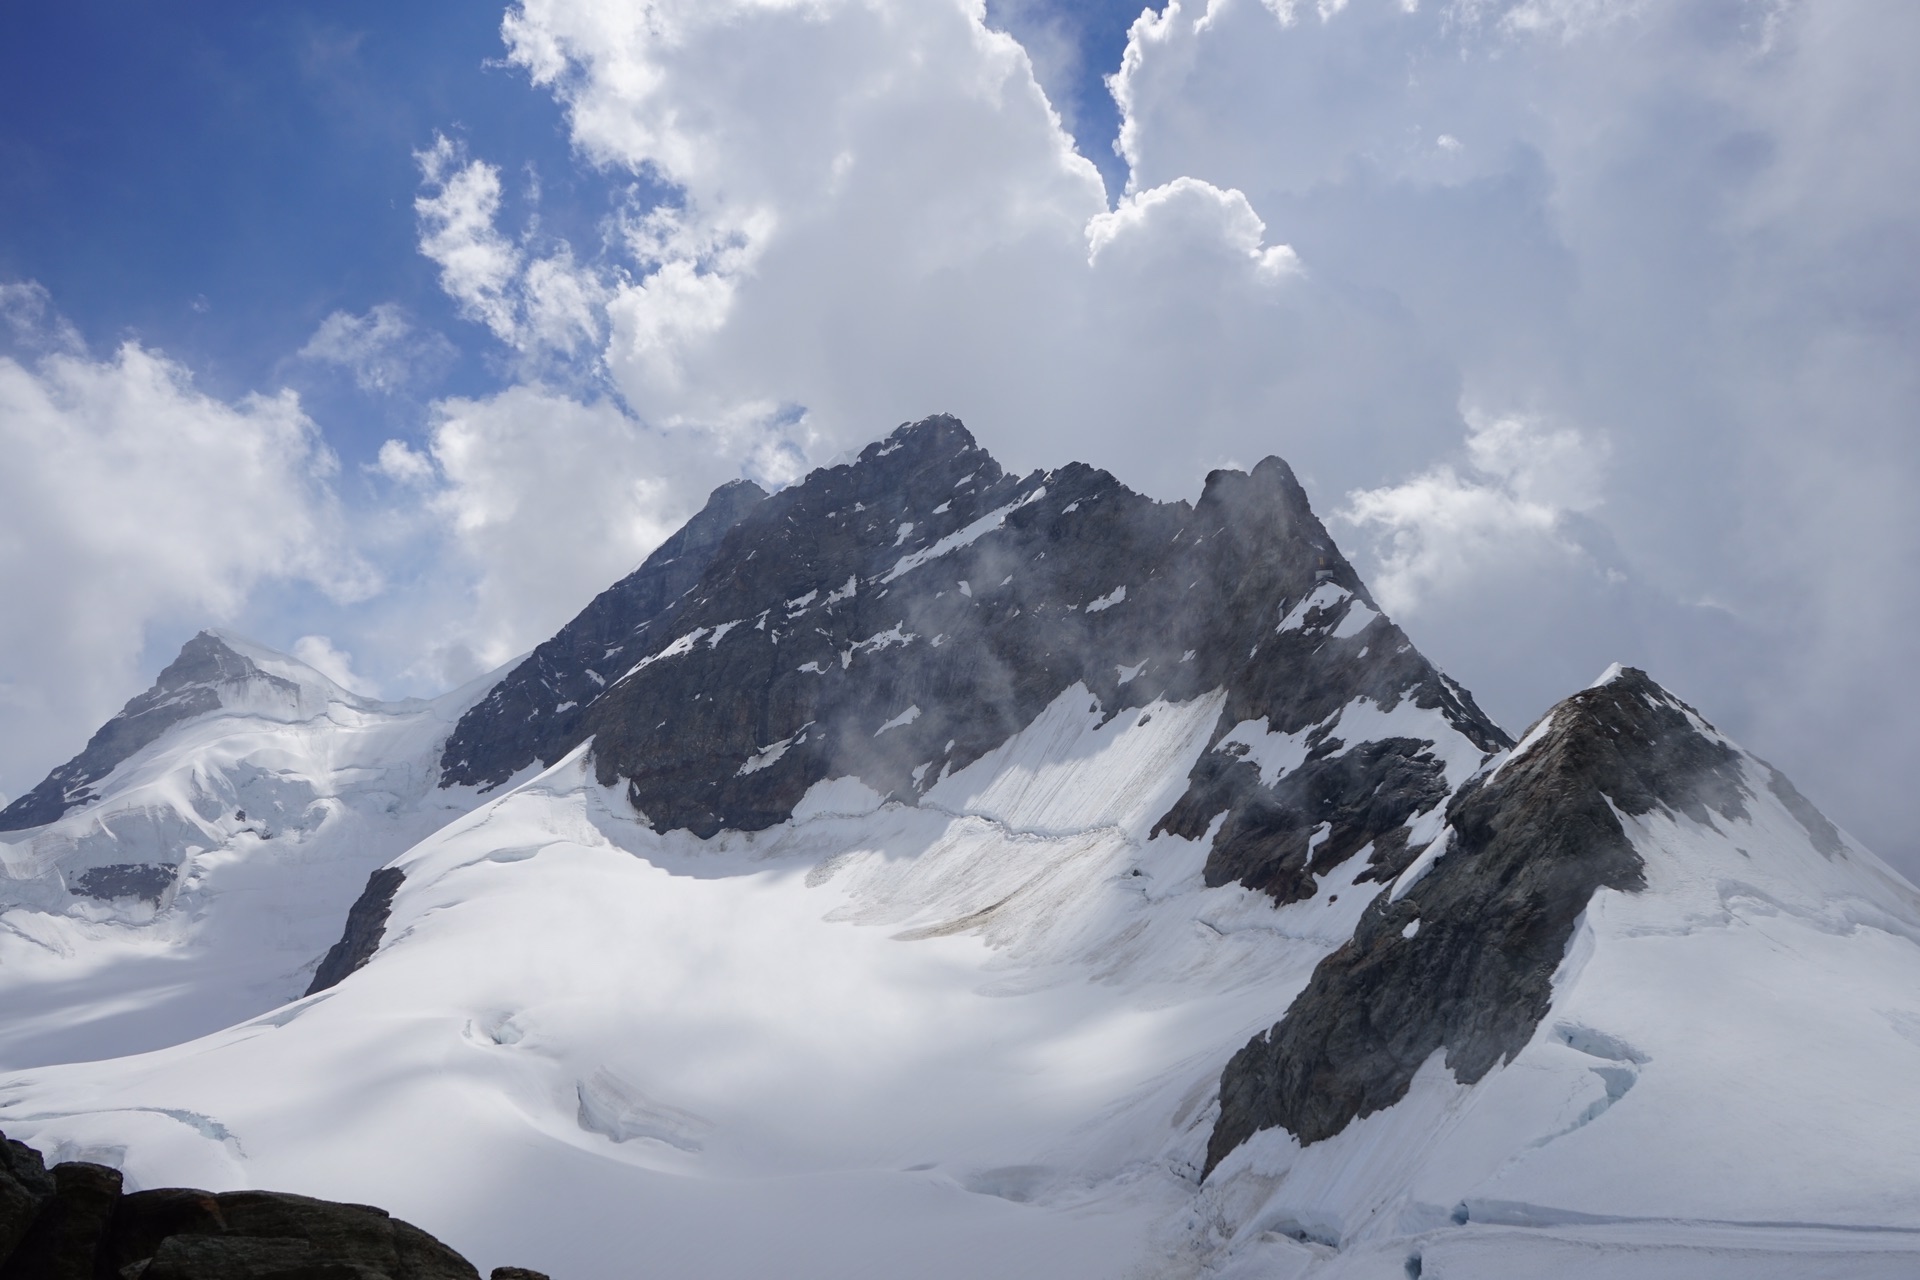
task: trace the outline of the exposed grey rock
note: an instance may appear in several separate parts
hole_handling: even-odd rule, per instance
[[[606,688],[574,710],[571,731],[542,738],[536,757],[549,762],[591,736],[598,780],[625,784],[632,804],[658,829],[755,830],[783,821],[812,784],[851,775],[908,804],[937,780],[1000,745],[1078,681],[1107,713],[1227,689],[1216,740],[1240,720],[1264,716],[1281,733],[1316,725],[1362,695],[1389,710],[1402,699],[1438,709],[1489,750],[1508,740],[1375,609],[1282,461],[1210,475],[1199,503],[1156,503],[1083,464],[1018,478],[1007,475],[954,418],[938,417],[904,426],[848,464],[825,469],[744,511],[713,547],[695,584],[615,648],[611,631],[556,646],[543,687],[574,701],[584,686],[569,673],[592,647]],[[1321,782],[1265,796],[1242,784],[1211,800],[1251,809],[1240,824],[1246,876],[1283,863],[1324,808],[1345,814],[1339,845],[1355,850],[1436,799],[1424,779],[1434,766],[1413,743],[1326,768]],[[497,782],[531,759],[524,750],[479,769],[467,736],[456,735],[445,764],[446,781]],[[1340,599],[1292,631],[1276,632],[1284,615],[1323,582],[1340,589]],[[1353,608],[1369,609],[1370,625],[1333,636]]]
[[[0,1208],[8,1204],[5,1187],[25,1190],[37,1209],[16,1247],[3,1232],[8,1219],[0,1213],[0,1278],[7,1280],[93,1280],[120,1276],[128,1280],[478,1280],[478,1271],[439,1239],[377,1208],[267,1191],[208,1192],[174,1187],[122,1195],[120,1173],[97,1164],[58,1164],[49,1176],[31,1149],[9,1141],[0,1152]],[[538,1277],[538,1273],[506,1268],[506,1274]]]
[[[255,1280],[261,1278],[319,1280],[317,1263],[313,1246],[299,1238],[253,1238],[216,1235],[179,1235],[164,1239],[144,1265],[136,1263],[129,1271],[140,1280]],[[334,1263],[329,1266],[344,1280],[392,1280],[390,1272],[352,1263]]]
[[[174,1236],[197,1237],[218,1236],[227,1232],[227,1223],[216,1196],[209,1192],[180,1188],[165,1188],[124,1194],[116,1208],[104,1271],[117,1275],[130,1267],[155,1257],[163,1242]]]
[[[388,866],[372,872],[363,891],[350,908],[342,936],[323,957],[305,994],[309,996],[332,987],[363,966],[372,958],[381,943],[394,896],[404,880],[404,871]]]
[[[1210,849],[1204,872],[1205,883],[1214,887],[1237,881],[1285,903],[1313,897],[1318,879],[1371,843],[1375,847],[1360,881],[1396,877],[1416,852],[1406,845],[1406,823],[1447,799],[1443,766],[1429,750],[1433,743],[1402,738],[1373,741],[1336,755],[1343,742],[1328,735],[1300,766],[1268,788],[1260,785],[1257,768],[1225,751],[1211,751],[1196,764],[1189,790],[1156,828],[1194,839],[1204,834],[1215,815],[1229,813]],[[1308,857],[1311,836],[1322,822],[1330,829]]]
[[[46,779],[0,811],[0,831],[19,830],[47,824],[95,798],[93,785],[172,726],[221,708],[220,686],[251,680],[267,681],[298,693],[292,683],[266,673],[211,632],[203,631],[188,641],[174,661],[163,670],[152,687],[135,698],[95,733],[81,753],[51,772]]]
[[[54,1185],[39,1152],[25,1144],[0,1135],[0,1173],[14,1179],[36,1196],[43,1198],[53,1193]]]
[[[74,1162],[55,1166],[52,1172],[53,1194],[42,1202],[29,1229],[0,1266],[0,1280],[94,1280],[96,1268],[120,1194],[122,1181],[120,1171],[92,1163]]]
[[[26,1235],[36,1216],[42,1201],[18,1181],[0,1171],[0,1259],[7,1257]]]
[[[41,1207],[54,1193],[54,1184],[38,1152],[16,1141],[0,1139],[0,1264],[4,1263],[28,1232]]]
[[[1284,1127],[1306,1145],[1331,1137],[1353,1120],[1399,1102],[1419,1067],[1438,1049],[1458,1081],[1472,1083],[1525,1046],[1549,1008],[1552,977],[1581,914],[1598,888],[1644,889],[1643,867],[1614,811],[1637,816],[1660,806],[1699,821],[1744,815],[1747,793],[1735,752],[1686,706],[1635,669],[1576,695],[1556,706],[1542,735],[1495,772],[1466,783],[1448,806],[1448,849],[1397,903],[1384,891],[1369,905],[1350,941],[1323,960],[1280,1023],[1235,1054],[1222,1073],[1220,1114],[1207,1151],[1206,1172],[1254,1132]]]
[[[613,679],[642,657],[650,623],[677,604],[697,582],[726,532],[767,496],[757,485],[741,479],[715,489],[703,509],[648,557],[641,567],[599,595],[556,635],[538,647],[460,720],[442,752],[442,785],[497,786],[531,763],[551,764],[579,743],[587,708]]]
[[[104,901],[125,897],[132,897],[158,904],[175,881],[179,868],[170,864],[133,863],[104,865],[87,869],[77,876],[73,888],[79,893]]]

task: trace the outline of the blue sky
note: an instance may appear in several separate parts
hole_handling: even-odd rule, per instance
[[[559,108],[527,90],[525,74],[500,64],[499,12],[471,4],[215,3],[183,7],[119,0],[77,0],[72,4],[12,8],[0,60],[0,277],[40,281],[93,346],[109,346],[130,333],[188,363],[203,387],[226,398],[295,379],[338,450],[350,458],[370,457],[395,424],[381,400],[351,394],[351,381],[289,364],[326,314],[394,301],[455,338],[463,358],[448,372],[443,390],[476,391],[498,383],[476,344],[463,341],[458,317],[418,248],[411,202],[418,177],[413,155],[440,131],[478,138],[541,178],[548,221],[591,224],[597,176],[573,164]]]
[[[16,793],[68,755],[200,625],[229,625],[387,696],[445,688],[525,650],[638,560],[725,479],[781,483],[912,416],[957,411],[1010,468],[1092,461],[1158,498],[1192,496],[1208,468],[1285,455],[1397,621],[1514,730],[1614,660],[1638,662],[1789,773],[1860,836],[1920,863],[1903,794],[1920,694],[1905,677],[1920,612],[1920,454],[1911,425],[1920,409],[1920,89],[1910,71],[1920,6],[1870,0],[1199,0],[1141,20],[1124,4],[994,0],[525,0],[513,5],[79,3],[12,7],[0,22],[0,501],[0,791]]]
[[[426,393],[479,394],[504,382],[482,332],[462,320],[420,251],[412,202],[419,176],[414,156],[443,132],[485,152],[508,171],[507,221],[538,217],[547,231],[590,246],[627,175],[606,175],[573,155],[560,106],[529,88],[524,70],[504,64],[498,9],[469,3],[219,2],[178,8],[137,0],[75,0],[70,4],[14,7],[0,45],[0,279],[39,281],[92,346],[109,346],[131,334],[187,363],[202,387],[224,398],[292,382],[343,458],[364,462],[395,432],[417,427],[421,403],[357,393],[349,377],[292,360],[327,314],[394,302],[451,339],[460,357]],[[1117,189],[1125,173],[1111,149],[1119,120],[1102,76],[1117,66],[1137,4],[1099,0],[1081,5],[995,4],[988,19],[1044,41],[1058,62],[1055,81],[1085,154],[1095,157]]]

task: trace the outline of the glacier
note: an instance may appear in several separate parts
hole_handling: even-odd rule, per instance
[[[386,1207],[485,1265],[514,1261],[562,1277],[1096,1277],[1911,1276],[1920,1250],[1920,893],[1672,694],[1631,668],[1567,699],[1514,744],[1410,647],[1301,506],[1234,565],[1257,609],[1209,601],[1171,618],[1165,587],[1087,551],[1071,523],[1106,505],[1133,530],[1196,541],[1203,508],[1146,509],[1095,475],[1002,476],[951,420],[930,420],[783,494],[716,494],[716,515],[530,658],[434,701],[376,704],[235,635],[208,637],[237,658],[212,685],[218,699],[124,758],[55,821],[0,834],[0,1128],[54,1157],[111,1163],[132,1186],[266,1187]],[[686,706],[681,754],[723,788],[706,821],[662,821],[595,735],[613,704]],[[1052,644],[1056,674],[1002,734],[955,697],[929,655]],[[370,874],[401,872],[371,958],[335,985],[301,997]],[[1222,1105],[1271,1068],[1322,1116],[1232,1131]],[[1531,853],[1529,822],[1586,834],[1562,851],[1577,890],[1500,896],[1554,869]],[[1479,997],[1446,986],[1476,950],[1531,959]],[[896,623],[917,637],[806,673],[786,658],[838,653]],[[88,872],[133,864],[168,868],[166,886],[142,897]],[[997,607],[989,584],[1025,573],[1054,585]],[[832,531],[830,554],[783,522],[797,509]],[[766,653],[766,684],[739,680],[736,655]],[[1360,1006],[1403,1011],[1380,1027],[1340,1016]]]

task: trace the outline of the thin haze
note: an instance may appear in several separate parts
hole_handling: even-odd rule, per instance
[[[495,14],[436,4],[400,19],[363,4],[152,20],[128,2],[5,19],[0,177],[0,510],[0,788],[17,794],[72,751],[202,623],[221,621],[387,695],[442,688],[533,645],[688,516],[712,485],[742,475],[775,485],[912,417],[956,412],[1012,471],[1085,459],[1158,497],[1194,496],[1206,469],[1285,455],[1396,620],[1513,731],[1616,659],[1642,666],[1792,777],[1840,823],[1911,870],[1920,866],[1907,791],[1920,704],[1906,661],[1920,616],[1916,348],[1920,277],[1920,8],[1897,0],[1216,0],[1146,12],[1025,0],[530,0]]]

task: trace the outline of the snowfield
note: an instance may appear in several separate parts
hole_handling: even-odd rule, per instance
[[[485,796],[431,786],[438,745],[484,684],[429,704],[373,705],[283,665],[304,691],[293,707],[245,703],[181,726],[116,770],[98,803],[4,846],[10,907],[0,922],[0,1128],[57,1158],[116,1164],[133,1186],[267,1187],[387,1207],[488,1267],[512,1261],[570,1280],[646,1277],[1317,1277],[1907,1277],[1920,1262],[1920,895],[1857,844],[1824,853],[1750,756],[1748,818],[1703,824],[1665,811],[1623,821],[1648,870],[1645,893],[1598,892],[1554,978],[1552,1007],[1519,1057],[1467,1088],[1434,1055],[1405,1099],[1304,1150],[1283,1130],[1262,1131],[1199,1181],[1224,1061],[1273,1024],[1386,885],[1359,882],[1364,849],[1294,904],[1202,879],[1208,844],[1150,832],[1181,793],[1221,714],[1221,695],[1108,713],[1082,685],[1070,688],[1021,733],[904,806],[849,778],[816,784],[788,822],[757,833],[653,833],[580,751]],[[370,870],[387,863],[405,871],[377,956],[335,988],[296,1000]],[[190,850],[177,887],[159,903],[56,901],[52,892],[81,866],[122,862],[142,838]],[[1338,713],[1348,739],[1432,738],[1452,786],[1488,763],[1435,713],[1358,701]],[[1269,778],[1299,766],[1304,742],[1247,721],[1229,732]]]
[[[262,1013],[304,990],[318,956],[338,937],[344,915],[369,873],[479,801],[471,789],[434,789],[438,752],[453,724],[499,678],[496,672],[434,700],[381,703],[347,692],[304,663],[223,632],[220,641],[261,668],[261,677],[220,686],[221,710],[177,725],[103,779],[100,800],[43,827],[0,836],[0,1069],[105,1057],[178,1043]],[[158,901],[77,899],[67,891],[88,869],[115,864],[182,864]]]

